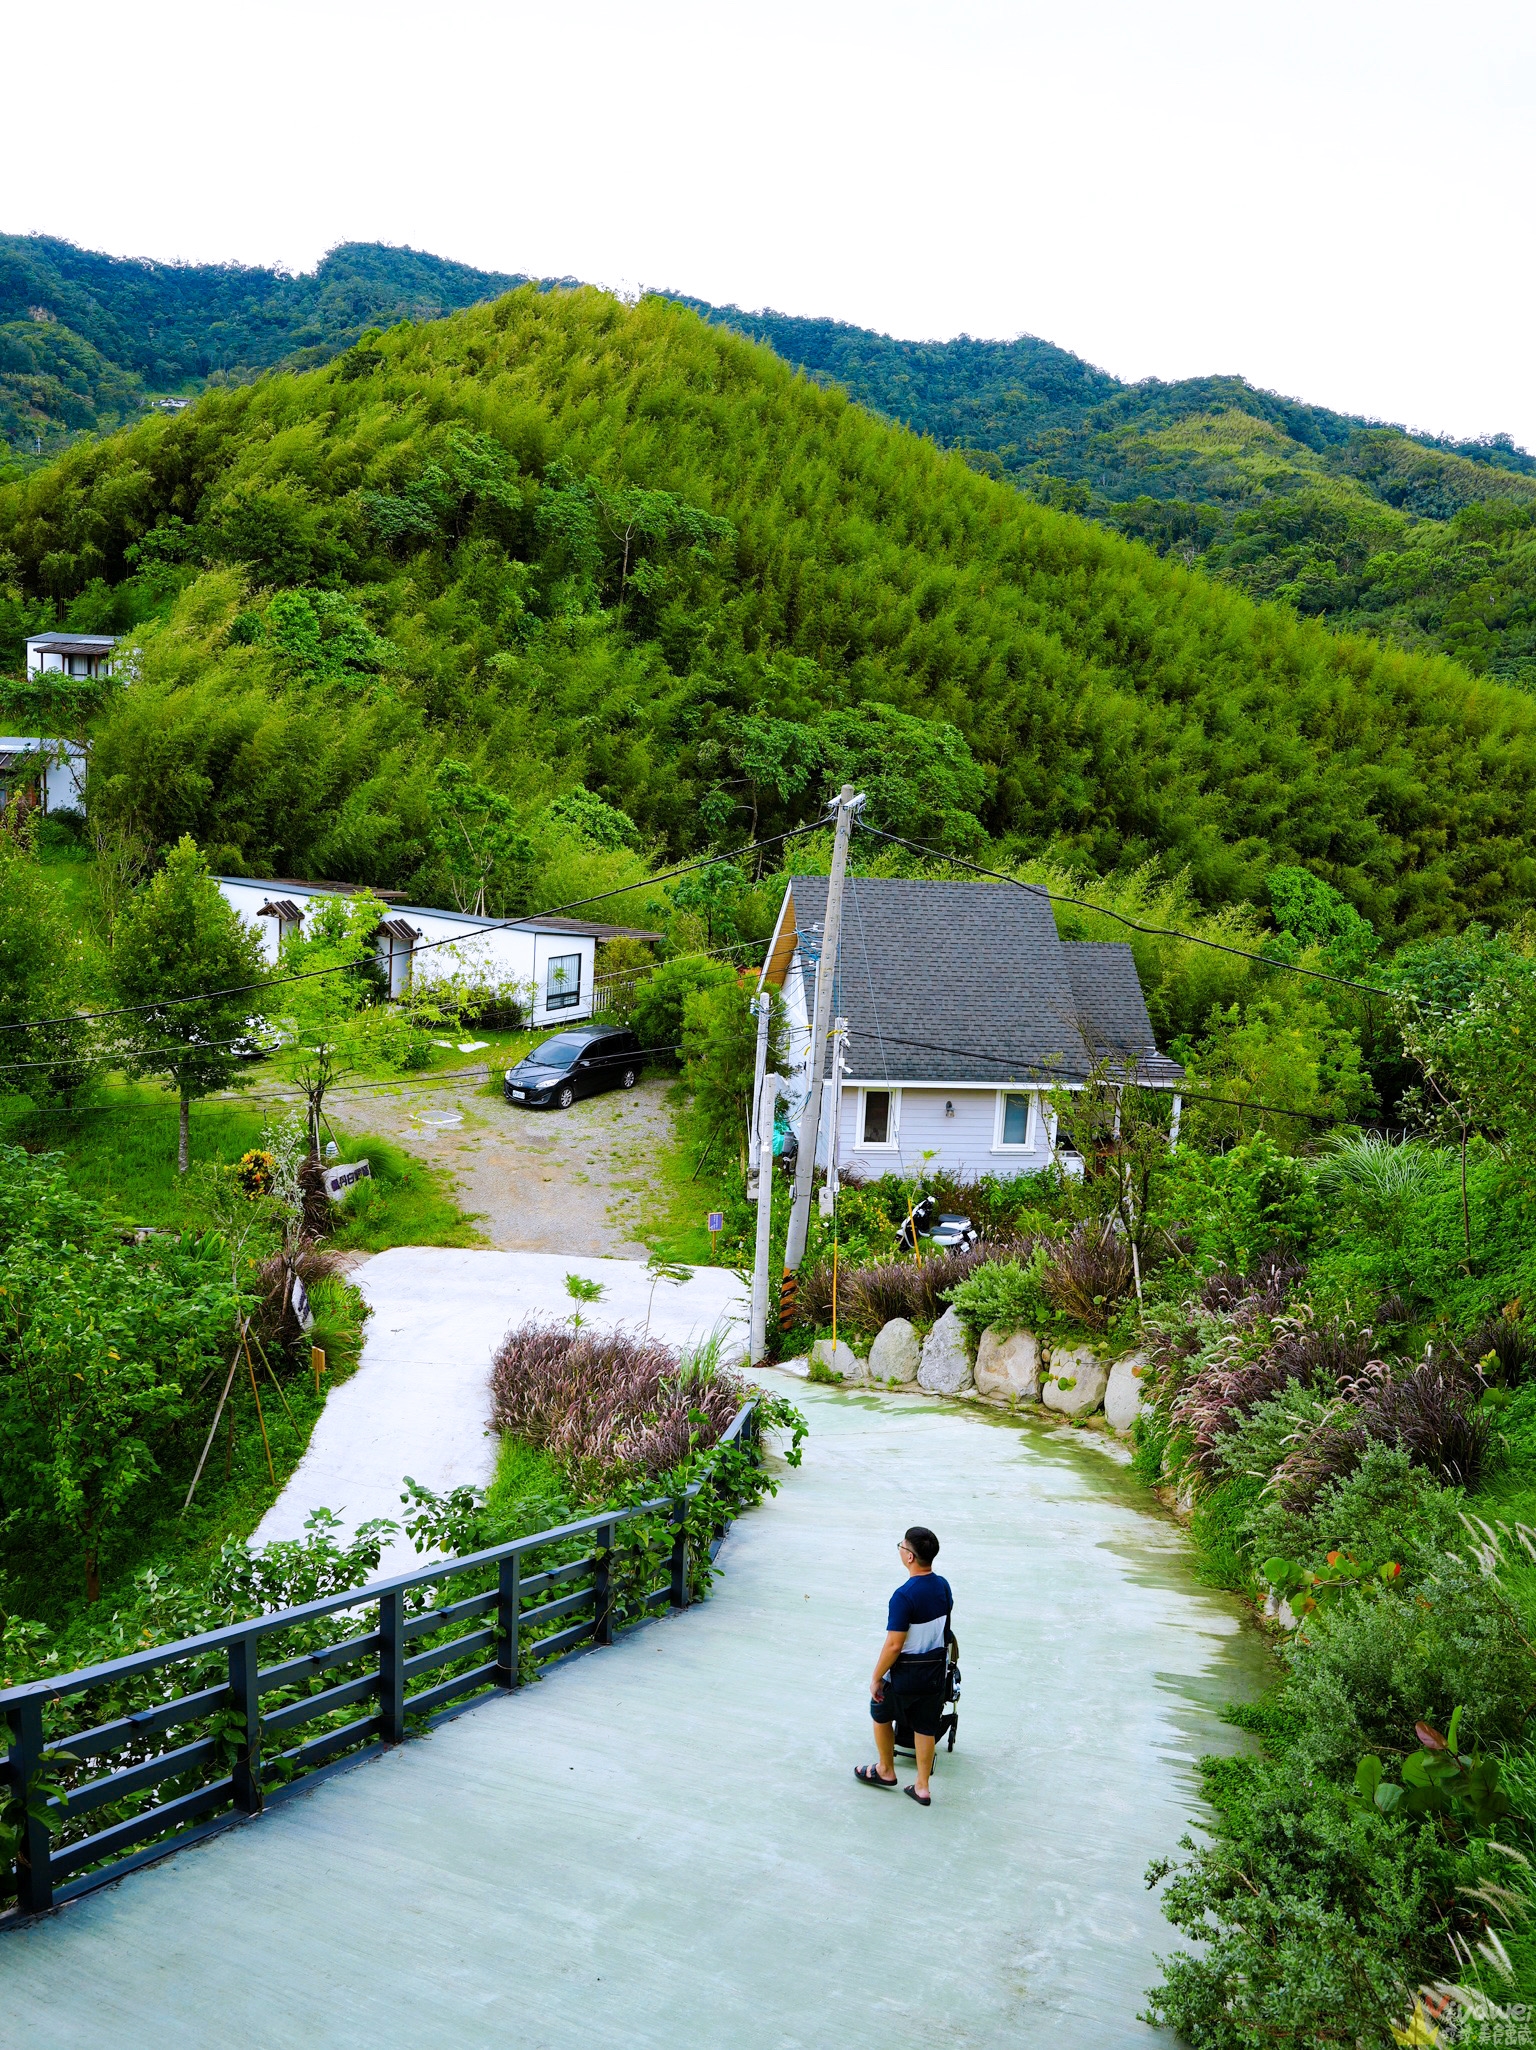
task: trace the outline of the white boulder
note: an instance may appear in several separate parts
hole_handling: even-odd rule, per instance
[[[813,1344],[810,1356],[811,1365],[824,1367],[846,1379],[860,1377],[864,1364],[849,1346],[843,1340],[820,1339]]]
[[[936,1323],[923,1343],[921,1364],[917,1376],[918,1385],[928,1392],[952,1397],[974,1386],[967,1331],[957,1312],[951,1307]]]
[[[1086,1416],[1098,1409],[1104,1398],[1108,1377],[1105,1363],[1088,1347],[1053,1348],[1049,1366],[1050,1378],[1046,1381],[1042,1398],[1045,1406],[1069,1416]],[[1070,1382],[1071,1386],[1060,1386],[1062,1381]]]
[[[1038,1401],[1040,1394],[1040,1344],[1035,1334],[1025,1329],[1006,1333],[989,1328],[981,1335],[974,1367],[974,1381],[978,1392],[991,1397]]]
[[[1130,1430],[1143,1403],[1143,1375],[1149,1363],[1144,1353],[1132,1353],[1116,1361],[1110,1369],[1104,1397],[1105,1419],[1115,1432],[1124,1433]]]
[[[912,1323],[904,1318],[894,1318],[885,1324],[872,1343],[866,1364],[869,1377],[876,1380],[893,1380],[903,1384],[917,1380],[922,1356],[921,1344]]]
[[[810,1365],[808,1356],[798,1356],[777,1362],[778,1370],[800,1378],[808,1378]]]

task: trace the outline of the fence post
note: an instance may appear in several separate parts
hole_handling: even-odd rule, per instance
[[[689,1606],[688,1574],[689,1568],[689,1551],[687,1531],[687,1504],[684,1500],[673,1509],[674,1537],[670,1559],[669,1605],[675,1610]]]
[[[53,1907],[50,1834],[47,1823],[26,1814],[18,1847],[16,1869],[19,1909],[24,1913],[41,1913]],[[9,1764],[16,1796],[25,1804],[30,1786],[43,1764],[44,1746],[41,1699],[26,1700],[10,1712],[13,1717]]]
[[[601,1526],[600,1534],[602,1543],[597,1559],[594,1577],[595,1611],[593,1630],[593,1642],[598,1645],[611,1645],[613,1636],[612,1601],[612,1556],[616,1527],[613,1521]]]
[[[406,1691],[404,1590],[397,1589],[379,1595],[379,1699],[382,1741],[393,1745],[405,1740],[405,1695]]]
[[[504,1690],[519,1686],[521,1583],[521,1553],[502,1558],[499,1567],[497,1660],[495,1684]]]
[[[260,1640],[254,1633],[238,1640],[228,1648],[229,1681],[234,1714],[242,1723],[237,1754],[232,1770],[234,1804],[248,1814],[260,1814],[264,1804],[262,1784],[259,1669]]]

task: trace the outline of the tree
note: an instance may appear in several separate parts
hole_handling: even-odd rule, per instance
[[[429,839],[441,875],[458,909],[485,917],[489,896],[502,908],[534,856],[531,843],[519,826],[511,801],[476,780],[465,765],[452,759],[440,763],[433,786]]]
[[[1302,948],[1316,946],[1325,967],[1332,973],[1357,978],[1376,951],[1376,930],[1329,883],[1298,866],[1278,865],[1269,871],[1267,883],[1275,925]]]
[[[988,780],[962,733],[944,720],[916,718],[883,704],[871,703],[828,714],[819,724],[828,794],[850,781],[867,796],[867,822],[882,829],[961,852],[981,848],[986,838],[977,816],[987,797]]]
[[[41,1515],[57,1518],[81,1543],[88,1599],[100,1593],[102,1552],[112,1531],[160,1473],[176,1427],[190,1412],[189,1389],[215,1365],[227,1344],[234,1305],[216,1253],[201,1243],[123,1246],[100,1208],[68,1188],[58,1156],[30,1159],[20,1149],[0,1149],[0,1499],[13,1529]]]
[[[684,1009],[688,996],[707,987],[727,988],[734,993],[739,987],[735,970],[723,963],[695,955],[684,955],[665,962],[636,986],[631,1023],[643,1049],[664,1060],[677,1064],[683,1041]]]
[[[695,1116],[711,1144],[719,1135],[736,1148],[744,1172],[747,1162],[758,1021],[750,1003],[748,988],[734,977],[697,987],[685,997],[682,1009],[684,1079],[692,1092]],[[785,1022],[782,997],[773,991],[767,1064],[772,1068],[781,1065],[785,1050]]]
[[[142,1007],[121,1022],[124,1062],[131,1074],[167,1076],[179,1097],[178,1173],[186,1174],[190,1160],[190,1102],[215,1090],[246,1085],[266,970],[260,935],[245,924],[223,897],[194,841],[184,834],[155,876],[125,906],[116,925],[112,977],[119,1004]],[[202,999],[194,1004],[165,1001],[191,995]]]
[[[85,961],[82,941],[38,861],[35,847],[36,815],[13,803],[0,810],[0,999],[0,1043],[0,1092],[15,1091],[41,1101],[69,1096],[84,1082],[93,1064],[91,1027],[74,1014],[85,999]]]
[[[399,1074],[411,1063],[421,1044],[425,1027],[457,1026],[459,1005],[457,987],[450,982],[433,983],[428,991],[409,990],[400,1002],[381,1001],[374,936],[386,909],[378,898],[367,892],[315,899],[304,930],[284,942],[278,969],[285,980],[275,1012],[282,1039],[273,1055],[275,1067],[305,1095],[311,1156],[318,1156],[326,1095],[352,1076]]]

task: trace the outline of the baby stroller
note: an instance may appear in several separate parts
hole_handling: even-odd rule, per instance
[[[954,1748],[958,1724],[958,1702],[960,1697],[962,1677],[958,1663],[958,1642],[950,1631],[946,1634],[943,1691],[945,1710],[940,1720],[939,1737],[947,1740],[945,1748],[951,1753]],[[904,1720],[898,1705],[893,1727],[894,1746],[897,1752],[908,1756],[915,1755],[914,1733]]]

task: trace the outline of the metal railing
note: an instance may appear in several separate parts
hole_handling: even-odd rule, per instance
[[[21,1833],[12,1880],[15,1899],[0,1921],[14,1926],[204,1837],[243,1822],[335,1771],[353,1766],[614,1636],[617,1622],[690,1603],[689,1508],[705,1483],[696,1479],[683,1494],[617,1508],[487,1549],[54,1678],[0,1691],[0,1716],[10,1727],[10,1749],[0,1773]],[[156,1676],[173,1683],[165,1697],[80,1730],[47,1728],[64,1702]],[[666,1517],[671,1537],[665,1556],[642,1536],[627,1559],[617,1544],[621,1527]],[[377,1611],[372,1628],[306,1647],[335,1618],[357,1609]],[[744,1403],[714,1449],[757,1440],[756,1403]],[[618,1597],[615,1561],[667,1578]],[[126,1753],[100,1775],[76,1779],[76,1767]],[[452,1601],[430,1601],[466,1579],[487,1583]],[[262,1665],[264,1644],[297,1637],[276,1663]],[[528,1555],[554,1550],[558,1563],[525,1575]],[[707,1533],[712,1557],[728,1524],[727,1515]],[[160,1749],[168,1732],[182,1732],[199,1725],[191,1738]],[[596,1550],[558,1558],[595,1535]],[[298,1735],[317,1720],[325,1725],[318,1734]]]

